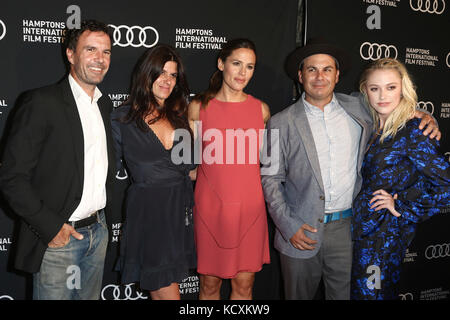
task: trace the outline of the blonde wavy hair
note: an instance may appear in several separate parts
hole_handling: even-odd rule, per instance
[[[379,122],[380,120],[377,112],[369,103],[366,87],[367,79],[372,72],[378,70],[396,70],[399,74],[401,79],[402,93],[401,99],[398,105],[387,118],[382,131],[380,139],[382,143],[386,138],[391,136],[394,137],[398,131],[404,127],[407,121],[413,117],[415,112],[418,98],[415,87],[405,66],[398,60],[391,58],[384,58],[375,61],[368,65],[361,77],[359,84],[359,90],[363,94],[368,105],[374,121],[374,129],[377,133],[379,130]]]

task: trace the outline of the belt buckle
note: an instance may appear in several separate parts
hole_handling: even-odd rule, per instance
[[[99,214],[98,210],[96,211],[89,216],[90,217],[95,215],[96,217],[97,222],[99,222],[99,216],[98,212]]]
[[[99,223],[100,221],[98,211],[95,211],[95,212],[91,214],[88,218],[93,218],[95,215],[96,222]],[[90,225],[94,223],[93,221],[92,223],[88,224]]]

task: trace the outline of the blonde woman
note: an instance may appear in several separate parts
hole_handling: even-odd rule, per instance
[[[438,152],[438,141],[424,136],[419,128],[419,119],[413,117],[417,101],[417,97],[414,86],[403,64],[394,59],[387,58],[375,61],[366,68],[360,80],[360,89],[369,104],[375,127],[373,139],[369,143],[362,169],[363,184],[360,192],[353,204],[354,213],[352,224],[354,242],[351,289],[351,299],[398,299],[396,288],[400,278],[401,265],[405,251],[413,238],[417,224],[439,212],[441,208],[449,205],[450,195],[450,174],[449,163]]]

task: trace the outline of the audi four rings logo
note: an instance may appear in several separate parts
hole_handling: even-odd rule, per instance
[[[446,152],[445,155],[446,156],[448,157],[448,161],[450,162],[450,152]]]
[[[430,260],[431,259],[450,257],[450,243],[445,243],[447,244],[442,244],[432,245],[428,246],[425,251],[425,257]]]
[[[386,58],[390,57],[396,59],[398,55],[397,48],[393,45],[380,44],[376,43],[364,42],[360,47],[360,56],[365,60],[376,60],[382,58]]]
[[[413,294],[411,293],[406,293],[404,294],[399,294],[400,299],[403,300],[413,300]]]
[[[157,44],[159,40],[159,35],[158,31],[154,28],[150,26],[140,27],[142,26],[132,26],[120,25],[118,26],[110,24],[111,25],[107,25],[113,29],[113,45],[117,45],[123,47],[131,46],[136,48],[143,46],[147,48],[151,48]]]
[[[420,109],[428,111],[432,116],[434,113],[434,106],[432,102],[428,101],[424,102],[425,101],[419,101],[417,104],[417,105]]]
[[[102,300],[107,300],[106,296],[105,298],[105,292],[109,298],[112,295],[113,300],[129,300],[148,299],[148,297],[143,295],[143,294],[135,289],[133,291],[134,284],[132,283],[133,284],[128,284],[124,286],[112,284],[110,284],[104,287],[101,292],[101,296]]]
[[[446,63],[449,68],[450,68],[450,63],[449,59],[450,55],[450,52],[449,52],[446,57]]]
[[[6,33],[6,26],[2,20],[0,20],[0,39],[1,41],[4,37]]]
[[[439,14],[439,15],[443,13],[445,9],[445,0],[410,0],[410,5],[411,9],[415,11],[419,11],[424,13]]]
[[[0,295],[0,300],[14,300],[11,296],[7,295],[2,295],[1,297]]]

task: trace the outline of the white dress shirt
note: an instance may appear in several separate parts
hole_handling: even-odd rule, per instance
[[[82,126],[84,142],[84,177],[82,197],[79,205],[70,217],[69,221],[77,221],[87,217],[96,211],[103,209],[106,205],[106,181],[108,166],[107,150],[106,135],[103,120],[97,102],[102,94],[96,86],[93,99],[81,88],[71,75],[69,75],[69,81],[72,92],[75,99]]]
[[[335,212],[351,208],[354,188],[357,174],[357,158],[361,134],[362,130],[359,124],[349,116],[346,112],[339,104],[334,94],[331,102],[325,106],[323,111],[307,102],[303,93],[302,98],[314,140],[318,156],[325,193],[325,213]]]

